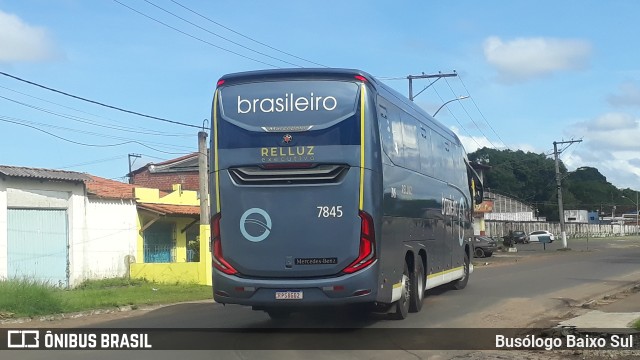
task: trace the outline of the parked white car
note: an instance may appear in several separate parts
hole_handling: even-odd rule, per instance
[[[548,231],[544,230],[538,230],[540,231],[535,231],[531,232],[528,236],[528,242],[545,242],[545,238],[541,239],[541,237],[549,237],[549,241],[550,243],[554,241],[555,239],[554,235]]]

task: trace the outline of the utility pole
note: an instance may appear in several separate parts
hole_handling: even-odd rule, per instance
[[[208,197],[208,164],[207,141],[206,143],[207,135],[206,131],[200,131],[198,134],[198,150],[199,148],[198,157],[199,178],[200,208],[200,225],[209,225],[210,221]]]
[[[583,140],[572,140],[568,141],[562,141],[558,142],[554,141],[553,143],[554,147],[555,167],[557,188],[558,196],[558,202],[559,214],[561,229],[562,244],[564,249],[568,248],[567,247],[567,243],[565,225],[564,213],[562,196],[561,179],[559,165],[559,159],[558,155],[562,150],[558,151],[557,145],[560,144],[571,144],[580,142]]]
[[[133,183],[133,179],[131,174],[132,170],[133,162],[135,162],[135,159],[132,163],[131,159],[134,158],[141,158],[141,155],[139,154],[128,154],[129,172],[128,171],[129,183],[131,184]]]
[[[444,74],[439,72],[438,74],[424,74],[424,72],[420,75],[408,75],[407,78],[409,81],[409,101],[413,101],[415,97],[416,97],[432,85],[441,78],[446,77],[454,77],[458,74],[454,71],[453,73],[446,73]],[[437,78],[414,96],[413,93],[413,79],[425,79],[428,78]]]

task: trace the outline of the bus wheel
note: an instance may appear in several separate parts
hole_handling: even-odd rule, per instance
[[[457,280],[452,283],[452,287],[457,290],[461,290],[465,288],[468,282],[469,277],[470,273],[470,260],[468,254],[465,252],[463,271],[464,272],[463,277]]]
[[[406,318],[408,314],[410,305],[411,289],[411,280],[409,271],[407,263],[405,262],[403,274],[403,281],[404,285],[402,288],[402,292],[399,300],[396,301],[395,306],[395,311],[392,316],[395,320],[402,320]]]
[[[411,288],[410,291],[409,312],[419,312],[421,309],[423,304],[425,289],[425,278],[422,260],[418,259],[416,262],[414,271],[410,275],[410,284]]]

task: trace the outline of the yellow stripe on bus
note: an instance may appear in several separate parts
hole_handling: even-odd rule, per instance
[[[218,130],[217,117],[218,95],[218,90],[216,89],[214,97],[213,125],[213,131],[214,147],[213,151],[214,155],[214,162],[215,184],[216,203],[217,213],[221,212],[220,197],[219,172],[218,145]]]
[[[454,271],[463,270],[463,267],[461,266],[459,267],[458,267],[444,271],[432,274],[427,276],[427,279],[432,278],[439,276],[441,276]]]
[[[361,101],[360,108],[361,114],[360,125],[361,129],[360,140],[361,145],[360,164],[360,178],[359,201],[359,209],[363,211],[364,195],[364,178],[365,170],[364,172],[365,164],[365,104],[366,88],[363,83],[361,86]]]

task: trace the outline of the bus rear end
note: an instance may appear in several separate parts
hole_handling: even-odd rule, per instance
[[[299,71],[271,71],[227,75],[220,80],[214,98],[212,119],[211,194],[212,221],[211,226],[214,298],[215,302],[248,305],[271,312],[299,307],[375,301],[378,278],[374,219],[363,205],[365,185],[373,175],[364,166],[365,113],[367,84],[364,77],[348,73],[319,73]]]

